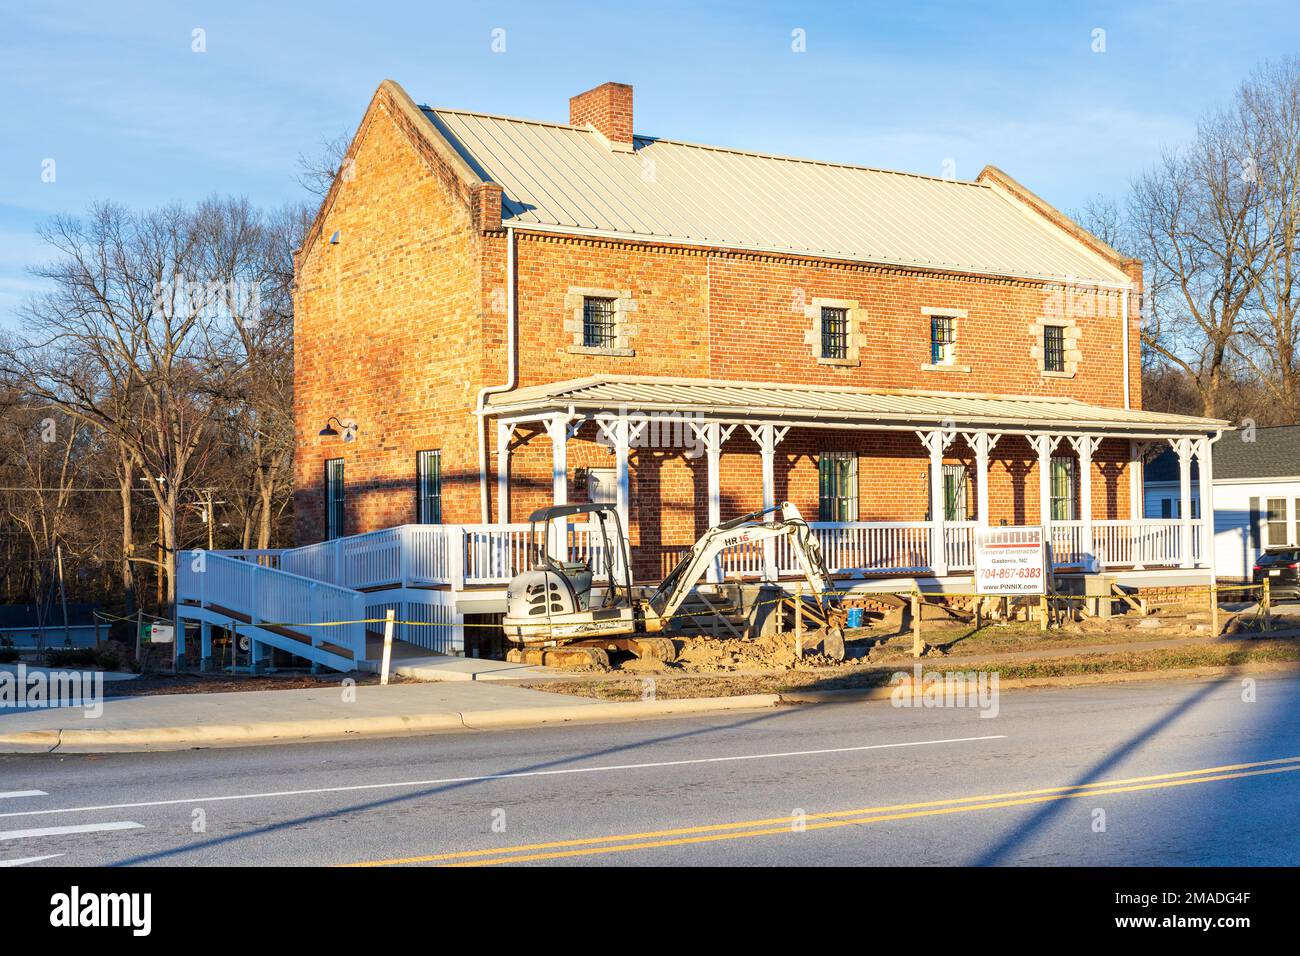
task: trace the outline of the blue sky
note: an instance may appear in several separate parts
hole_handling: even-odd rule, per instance
[[[297,156],[356,123],[380,79],[395,78],[417,102],[566,121],[568,96],[610,79],[634,84],[638,133],[929,173],[971,178],[988,162],[999,166],[1056,205],[1070,211],[1095,193],[1117,194],[1163,147],[1188,139],[1201,112],[1224,101],[1258,60],[1300,52],[1300,28],[1291,3],[908,3],[555,3],[317,2],[24,3],[6,0],[0,15],[0,325],[35,285],[23,268],[45,256],[33,229],[52,213],[80,211],[99,198],[143,207],[231,192],[270,206],[305,197],[295,178]],[[806,53],[791,50],[794,29],[806,31]],[[207,52],[192,52],[194,29],[203,29]],[[491,50],[495,29],[505,30],[505,53]],[[41,181],[46,159],[55,160],[55,182]],[[1105,30],[1105,52],[1092,52],[1097,28]]]

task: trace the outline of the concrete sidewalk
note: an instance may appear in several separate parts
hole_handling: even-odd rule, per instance
[[[0,752],[85,752],[132,751],[249,744],[529,726],[555,722],[624,720],[684,713],[775,706],[776,695],[688,700],[610,702],[468,680],[424,684],[370,685],[321,689],[192,694],[167,694],[105,699],[100,717],[87,717],[82,709],[73,707],[15,712],[0,711]]]

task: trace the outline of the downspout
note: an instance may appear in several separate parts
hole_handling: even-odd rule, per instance
[[[488,467],[489,461],[487,443],[488,418],[486,414],[486,401],[488,396],[513,390],[517,385],[516,324],[516,243],[513,225],[505,225],[507,240],[506,288],[507,294],[506,320],[507,324],[507,378],[505,383],[481,388],[478,392],[475,413],[479,417],[478,436],[481,519],[486,525],[490,519],[490,496],[488,486]]]
[[[1122,342],[1123,356],[1122,360],[1124,401],[1123,406],[1126,411],[1131,409],[1130,390],[1130,333],[1129,302],[1130,286],[1125,286],[1121,292],[1122,332]]]

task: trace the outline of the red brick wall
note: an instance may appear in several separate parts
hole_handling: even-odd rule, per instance
[[[336,456],[345,459],[348,534],[415,520],[415,452],[425,449],[442,449],[444,517],[449,521],[478,521],[478,468],[472,407],[481,378],[482,299],[479,235],[474,226],[476,198],[458,193],[456,179],[411,144],[394,104],[378,95],[358,134],[350,176],[337,184],[316,240],[299,261],[295,302],[295,537],[302,544],[323,538],[323,462]],[[357,441],[321,438],[316,435],[331,414],[358,424]],[[335,230],[341,235],[338,244],[328,242]]]

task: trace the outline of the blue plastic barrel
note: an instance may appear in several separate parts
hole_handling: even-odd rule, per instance
[[[863,626],[864,609],[860,608],[849,608],[847,611],[847,627],[852,628],[858,628]]]

